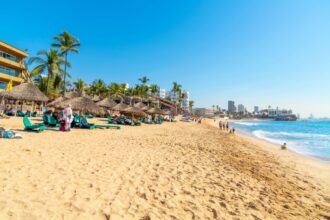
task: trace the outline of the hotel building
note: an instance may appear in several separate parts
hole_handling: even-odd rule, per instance
[[[2,41],[0,41],[0,90],[5,89],[9,81],[12,80],[13,86],[20,84],[23,80],[22,76],[27,72],[27,69],[24,60],[28,55],[28,53],[8,44]]]
[[[235,102],[230,100],[228,102],[228,112],[232,113],[237,111],[236,110]]]

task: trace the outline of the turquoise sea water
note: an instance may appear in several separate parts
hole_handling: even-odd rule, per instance
[[[231,123],[234,127],[250,133],[252,136],[277,144],[283,144],[285,141],[287,144],[289,149],[295,152],[320,158],[330,160],[330,121],[296,121],[292,122],[286,121],[243,121]]]

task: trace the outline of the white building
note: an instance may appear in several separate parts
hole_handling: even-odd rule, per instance
[[[181,102],[181,108],[186,111],[189,111],[189,105],[190,97],[190,93],[187,91],[182,91]],[[180,95],[175,92],[171,91],[170,91],[166,93],[166,97],[167,97],[173,102],[178,103],[180,98],[179,96]]]
[[[166,97],[166,90],[164,89],[159,89],[159,97],[165,99]]]
[[[188,91],[183,91],[184,96],[183,96],[181,104],[181,108],[186,111],[187,111],[191,110],[189,108],[190,95]]]
[[[257,113],[259,112],[259,107],[258,106],[254,106],[254,112]]]
[[[245,108],[243,104],[238,104],[237,108],[239,113],[244,113],[245,112]]]
[[[228,112],[236,112],[236,109],[235,102],[230,100],[229,102],[228,100]]]

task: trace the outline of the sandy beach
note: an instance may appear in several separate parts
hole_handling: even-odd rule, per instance
[[[330,219],[330,168],[329,164],[296,155],[259,141],[227,134],[207,123],[202,124],[178,122],[159,125],[143,125],[139,127],[123,127],[119,130],[103,129],[88,130],[74,129],[70,132],[65,133],[49,129],[41,133],[22,132],[22,118],[0,119],[0,127],[10,128],[22,134],[25,138],[17,140],[0,139],[0,219],[146,219]],[[107,119],[94,119],[90,122],[105,124]],[[35,124],[41,119],[32,119]]]

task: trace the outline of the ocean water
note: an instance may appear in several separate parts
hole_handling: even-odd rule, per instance
[[[289,149],[298,153],[312,156],[328,160],[330,160],[330,121],[262,121],[243,121],[231,123],[234,127],[249,133],[253,136],[267,141],[273,143],[278,144],[282,144],[286,142]]]

